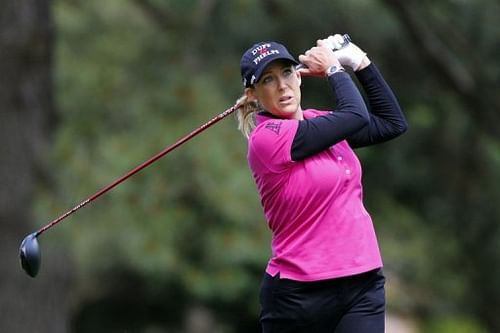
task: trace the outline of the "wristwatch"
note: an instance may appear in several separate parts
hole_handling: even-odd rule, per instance
[[[334,74],[338,72],[343,72],[345,71],[343,67],[341,66],[331,65],[326,71],[326,76],[329,77]]]

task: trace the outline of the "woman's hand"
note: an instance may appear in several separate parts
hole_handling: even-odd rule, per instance
[[[333,51],[327,39],[317,40],[317,46],[313,47],[307,51],[302,55],[299,56],[299,61],[306,66],[297,70],[303,76],[325,76],[328,68],[334,65],[340,67],[342,66]]]

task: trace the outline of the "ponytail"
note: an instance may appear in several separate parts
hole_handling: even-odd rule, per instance
[[[236,116],[238,121],[238,128],[247,139],[248,139],[252,131],[256,127],[255,118],[255,114],[263,110],[260,105],[257,101],[253,100],[248,100],[248,97],[244,94],[238,99],[237,104],[241,105],[236,112]]]

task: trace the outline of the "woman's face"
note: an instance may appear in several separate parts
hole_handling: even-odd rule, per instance
[[[264,109],[274,115],[281,118],[303,120],[302,110],[300,105],[301,95],[300,87],[301,83],[301,79],[300,74],[296,71],[291,63],[285,60],[277,60],[270,63],[266,68],[261,76],[260,80],[251,88],[247,88],[246,92],[249,97],[257,100]]]

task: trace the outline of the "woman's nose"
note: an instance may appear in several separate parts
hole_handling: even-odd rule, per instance
[[[278,88],[280,89],[284,89],[282,88],[286,87],[286,79],[281,77],[279,77],[278,80]]]

